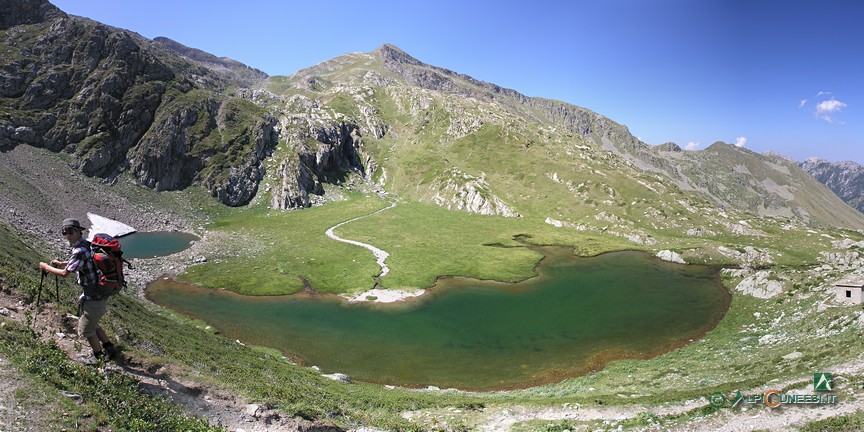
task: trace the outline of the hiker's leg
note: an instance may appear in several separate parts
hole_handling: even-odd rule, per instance
[[[86,338],[94,353],[98,353],[102,352],[102,348],[101,338],[97,331],[99,327],[98,323],[104,314],[106,307],[107,300],[100,300],[98,301],[85,301],[82,306],[82,315],[79,319],[78,331],[80,336]],[[101,332],[104,336],[104,331]]]
[[[95,336],[91,336],[93,337],[87,337],[87,340],[94,354],[103,352],[102,342],[101,344],[99,337]]]
[[[111,342],[106,333],[101,327],[97,325],[96,332],[96,334],[98,338],[103,344]]]

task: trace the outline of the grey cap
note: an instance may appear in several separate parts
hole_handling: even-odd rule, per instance
[[[78,220],[70,218],[66,218],[68,219],[64,219],[62,224],[61,229],[69,227],[73,227],[77,228],[81,230],[87,229],[83,227]]]

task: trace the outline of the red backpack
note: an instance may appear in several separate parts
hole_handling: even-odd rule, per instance
[[[122,258],[122,251],[120,241],[107,234],[96,233],[91,242],[91,250],[95,264],[100,276],[99,281],[99,295],[104,296],[109,296],[117,293],[126,286],[123,273],[123,263],[125,262],[131,270],[133,268],[130,262]]]

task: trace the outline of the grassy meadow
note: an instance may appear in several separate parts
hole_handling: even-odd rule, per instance
[[[767,248],[783,263],[771,269],[783,277],[785,292],[767,301],[735,294],[725,318],[703,339],[653,359],[613,361],[601,370],[555,384],[515,391],[482,393],[421,392],[355,382],[341,384],[321,377],[317,372],[293,364],[271,349],[237,344],[208,330],[206,325],[124,293],[113,301],[105,322],[109,333],[118,335],[125,353],[145,364],[164,366],[192,381],[238,393],[247,401],[279,408],[285,413],[349,427],[363,424],[396,430],[415,430],[471,428],[481,423],[492,410],[517,405],[553,407],[566,403],[588,406],[625,405],[641,410],[652,406],[698,400],[715,391],[732,392],[773,382],[792,381],[856,358],[864,351],[864,336],[858,321],[864,310],[861,306],[834,306],[829,286],[835,273],[820,274],[808,271],[817,264],[812,257],[821,249],[831,249],[827,235],[861,237],[847,231],[789,231],[786,236],[694,238],[681,235],[657,236],[659,245],[683,252],[706,251],[723,244],[738,249],[750,244]],[[401,201],[396,207],[340,227],[337,235],[372,244],[390,252],[391,274],[380,281],[387,288],[428,286],[437,276],[452,274],[503,280],[530,277],[539,256],[523,243],[571,245],[578,254],[589,255],[617,249],[634,249],[633,244],[620,237],[599,232],[552,227],[536,217],[502,218],[447,211],[428,205]],[[232,289],[249,294],[285,294],[302,289],[301,276],[320,291],[346,292],[371,288],[379,271],[369,250],[327,239],[323,231],[337,223],[382,209],[389,204],[373,196],[349,193],[346,200],[302,211],[280,212],[253,206],[210,213],[208,231],[228,233],[223,255],[190,269],[183,277],[203,286]],[[4,227],[0,232],[4,240],[2,275],[5,285],[32,299],[39,280],[34,264],[41,258],[34,248],[38,240],[18,241],[20,234]],[[7,352],[19,352],[22,358],[52,351],[36,343],[37,336],[7,324],[2,336]],[[66,392],[68,378],[45,380],[37,368],[27,376]],[[67,282],[61,290],[61,305],[71,311],[76,288]],[[188,199],[182,195],[144,193],[140,199],[161,200]],[[407,411],[430,412],[429,420],[405,420],[400,413]],[[711,409],[687,414],[687,419],[718,415]],[[730,291],[740,280],[728,276],[723,283]],[[193,204],[207,213],[207,198],[201,197]],[[685,417],[657,418],[671,425]],[[768,221],[759,227],[769,233],[774,222]],[[802,356],[789,360],[783,357],[795,352]],[[68,360],[51,357],[58,364]],[[450,424],[440,419],[452,417]]]
[[[629,247],[621,238],[601,235],[581,235],[559,229],[535,219],[486,216],[445,210],[432,205],[413,202],[400,202],[393,208],[335,229],[335,235],[377,246],[390,254],[386,262],[392,271],[380,281],[383,288],[424,288],[432,285],[438,276],[462,276],[503,281],[517,281],[533,276],[533,267],[543,256],[526,248],[526,243],[570,245],[580,254],[589,255]],[[299,211],[276,211],[259,208],[240,209],[216,220],[208,229],[227,233],[240,243],[237,256],[192,267],[180,278],[204,287],[229,289],[246,295],[273,295],[294,293],[303,289],[302,279],[307,280],[316,291],[342,293],[369,290],[375,285],[374,277],[381,272],[371,252],[363,248],[329,239],[324,234],[327,229],[341,222],[385,208],[389,204],[379,199],[358,194],[348,194],[347,200]]]
[[[333,231],[340,237],[373,245],[389,253],[386,263],[391,273],[380,279],[380,287],[393,289],[429,287],[440,276],[459,276],[502,281],[517,281],[533,276],[533,268],[542,256],[524,246],[533,244],[570,246],[578,256],[589,256],[616,250],[647,250],[671,249],[684,255],[688,262],[700,264],[737,265],[738,261],[719,252],[720,246],[742,253],[746,245],[765,251],[776,264],[793,267],[815,265],[819,251],[831,249],[831,240],[847,237],[858,238],[860,233],[840,230],[788,230],[782,228],[783,221],[770,219],[754,221],[750,224],[765,235],[739,235],[721,231],[709,237],[688,236],[682,231],[688,226],[708,225],[716,216],[695,211],[687,213],[688,224],[651,231],[652,246],[641,245],[606,230],[595,220],[580,230],[569,227],[555,228],[534,212],[515,218],[480,215],[448,210],[415,201],[398,201],[395,207],[341,226]],[[245,295],[282,295],[302,291],[305,279],[316,291],[334,293],[360,292],[373,288],[380,270],[372,253],[366,249],[327,238],[324,231],[336,224],[386,208],[390,204],[374,195],[345,192],[346,199],[298,211],[269,210],[261,205],[235,209],[222,209],[207,228],[230,239],[220,249],[217,259],[189,268],[180,278],[203,287],[231,290]],[[652,226],[633,224],[632,230],[649,230]]]

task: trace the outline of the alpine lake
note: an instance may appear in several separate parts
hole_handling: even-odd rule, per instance
[[[164,231],[157,231],[153,232],[137,232],[119,237],[124,252],[123,257],[127,259],[134,259],[151,258],[169,255],[180,252],[190,247],[192,242],[198,240],[197,236],[188,233]]]
[[[158,279],[147,286],[147,296],[153,302],[207,322],[229,339],[275,348],[300,364],[319,367],[323,373],[345,373],[353,380],[408,387],[432,386],[470,390],[515,389],[557,382],[597,370],[613,359],[645,359],[673,350],[701,337],[714,328],[729,307],[729,294],[720,282],[718,267],[672,264],[640,252],[612,252],[589,258],[577,258],[568,247],[539,247],[545,257],[535,268],[537,276],[518,283],[505,283],[456,277],[441,278],[419,298],[394,304],[350,303],[336,296],[311,293],[269,297],[242,296],[226,290],[203,289],[169,278]]]

